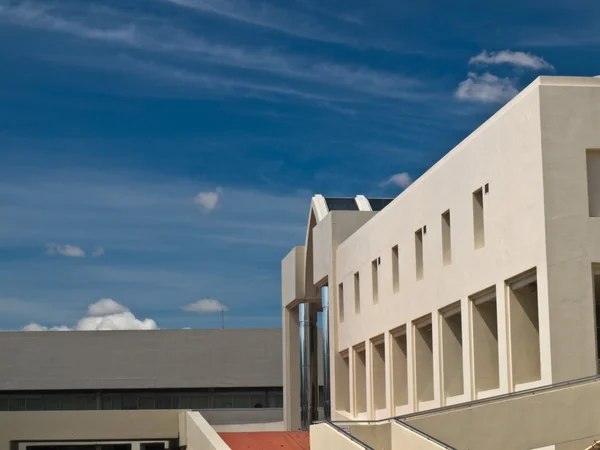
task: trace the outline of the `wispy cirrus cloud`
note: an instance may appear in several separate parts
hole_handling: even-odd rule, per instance
[[[42,29],[47,31],[72,35],[82,39],[98,41],[131,49],[191,58],[211,67],[227,67],[264,73],[279,78],[281,86],[274,83],[249,82],[247,77],[221,74],[214,76],[203,70],[197,72],[191,69],[155,63],[146,63],[153,69],[176,80],[225,89],[235,87],[286,95],[302,94],[307,98],[312,96],[318,99],[319,86],[327,86],[365,95],[396,99],[420,99],[428,94],[422,82],[417,79],[358,65],[347,65],[334,62],[277,53],[270,49],[234,46],[210,41],[203,38],[164,24],[149,25],[133,21],[129,16],[121,17],[118,11],[103,15],[87,13],[72,17],[59,10],[44,7],[31,3],[0,9],[0,18],[22,26]],[[302,85],[287,86],[287,82],[292,80],[307,83]],[[324,98],[324,102],[336,100]]]
[[[359,44],[356,40],[333,33],[325,26],[306,15],[263,2],[249,2],[242,0],[163,0],[169,3],[176,5],[193,9],[200,12],[217,16],[293,36],[318,41],[354,45]]]
[[[505,50],[494,52],[489,52],[483,49],[483,51],[469,60],[469,65],[482,65],[484,66],[504,64],[533,70],[554,70],[554,66],[548,62],[542,57],[529,53],[518,51]]]

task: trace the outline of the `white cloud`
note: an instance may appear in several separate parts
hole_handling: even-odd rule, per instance
[[[68,331],[72,330],[68,327],[64,326],[58,326],[49,328],[38,324],[36,323],[30,323],[23,328],[23,331]]]
[[[235,46],[208,41],[201,37],[181,30],[162,26],[151,27],[125,17],[115,20],[121,13],[108,8],[111,14],[84,14],[75,19],[52,9],[29,3],[24,5],[7,7],[0,11],[0,17],[22,26],[46,30],[51,32],[67,34],[81,38],[126,46],[130,48],[171,54],[178,53],[192,55],[205,63],[270,73],[286,79],[302,80],[318,85],[329,85],[379,97],[417,99],[426,94],[422,90],[423,84],[420,80],[366,67],[338,64],[334,62],[295,57],[266,48],[259,49]],[[315,96],[315,87],[291,85],[286,89],[286,84],[270,83],[251,83],[246,79],[222,75],[214,77],[208,76],[206,70],[191,72],[162,65],[154,68],[154,72],[160,71],[174,81],[198,85],[214,93],[217,88],[226,93],[236,88],[289,95]],[[177,3],[185,3],[209,12],[231,10],[237,15],[240,11],[238,3],[209,0],[168,0]],[[256,6],[248,2],[247,7],[252,11],[264,12],[265,5]],[[283,29],[297,29],[298,21],[294,20],[291,24]],[[127,70],[123,65],[116,64],[118,70]],[[102,59],[103,68],[112,67]],[[345,97],[337,100],[346,102]]]
[[[155,321],[147,318],[143,320],[138,320],[131,312],[127,311],[119,314],[112,314],[103,316],[89,317],[82,318],[76,325],[76,329],[81,331],[90,330],[150,330],[157,329],[157,325]]]
[[[509,100],[519,92],[515,86],[514,81],[508,78],[501,78],[489,73],[479,74],[473,73],[469,73],[467,79],[461,82],[455,92],[455,96],[458,100],[488,103],[504,102]]]
[[[128,311],[126,307],[109,298],[104,298],[88,306],[88,316],[99,316],[115,314],[119,314]]]
[[[68,331],[75,330],[79,331],[130,330],[150,330],[159,328],[154,320],[147,318],[143,320],[138,319],[124,306],[111,299],[102,299],[88,306],[88,315],[78,321],[75,327],[61,326],[49,327],[35,323],[30,323],[23,328],[24,331]]]
[[[517,51],[505,50],[494,52],[488,52],[484,49],[481,53],[471,58],[468,64],[485,65],[492,65],[505,64],[535,70],[540,70],[545,69],[552,70],[555,68],[543,58],[534,54]]]
[[[401,172],[403,173],[398,173],[391,176],[384,184],[394,184],[402,188],[407,188],[413,181],[410,175],[406,172]]]
[[[193,303],[186,305],[181,308],[182,310],[190,312],[205,313],[212,313],[216,312],[227,311],[228,307],[224,305],[219,301],[214,299],[202,299]]]
[[[92,252],[92,256],[96,257],[101,256],[105,254],[105,252],[104,248],[99,246],[100,247],[96,247],[96,249]]]
[[[46,253],[50,255],[61,255],[69,257],[85,257],[86,255],[85,251],[80,247],[68,244],[62,245],[54,243],[50,243],[46,245]]]
[[[222,189],[218,186],[215,191],[209,191],[203,192],[199,192],[195,198],[195,202],[203,207],[207,211],[211,211],[215,209],[222,195]]]

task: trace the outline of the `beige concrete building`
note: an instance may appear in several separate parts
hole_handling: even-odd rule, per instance
[[[462,405],[496,403],[496,397],[511,394],[514,417],[519,417],[519,392],[537,392],[545,386],[597,375],[600,289],[600,78],[540,77],[393,200],[363,198],[335,199],[316,195],[311,201],[305,245],[293,248],[282,262],[282,295],[284,371],[284,421],[288,430],[300,429],[315,421],[314,367],[317,363],[313,348],[317,313],[323,314],[326,414],[334,421],[378,420],[439,409],[460,409]],[[422,420],[431,436],[444,435],[444,420]],[[545,439],[529,440],[524,436],[517,447],[498,437],[505,448],[537,448]],[[600,434],[600,423],[595,423],[581,436],[569,436],[570,442]],[[549,429],[559,430],[558,424],[536,418]],[[561,403],[549,403],[542,408],[559,408]],[[483,423],[474,419],[472,433]],[[573,420],[585,412],[571,411]],[[545,446],[559,444],[550,437]],[[485,448],[466,444],[457,448]],[[536,411],[545,418],[551,411]],[[600,403],[597,396],[588,401]]]

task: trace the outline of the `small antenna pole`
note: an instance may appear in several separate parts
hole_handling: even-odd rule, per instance
[[[224,308],[222,308],[222,329],[224,329]]]

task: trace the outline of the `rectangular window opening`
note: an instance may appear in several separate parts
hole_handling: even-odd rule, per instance
[[[349,392],[349,386],[350,368],[348,350],[339,354],[339,362],[336,368],[337,369],[336,386],[336,409],[339,410],[348,412],[350,411]]]
[[[354,294],[355,308],[355,312],[356,314],[360,314],[360,279],[359,272],[354,273]]]
[[[442,352],[443,378],[444,394],[445,398],[458,396],[464,394],[463,359],[462,326],[462,316],[460,306],[460,302],[450,306],[441,313],[441,332]]]
[[[399,291],[399,250],[397,245],[392,248],[392,268],[393,292],[396,293]]]
[[[344,322],[344,294],[343,283],[340,283],[338,287],[338,302],[339,318],[340,322]]]
[[[355,403],[355,413],[357,414],[366,413],[367,409],[366,380],[366,358],[364,346],[361,350],[355,350],[354,367],[354,381]]]
[[[497,302],[496,301],[495,288],[490,288],[483,293],[471,298],[472,308],[473,346],[473,364],[475,383],[475,392],[481,392],[499,388],[498,332]]]
[[[408,404],[408,363],[407,340],[405,327],[397,333],[393,334],[391,358],[392,358],[393,392],[394,406],[396,407],[403,406]]]
[[[373,405],[375,410],[382,410],[386,408],[386,378],[385,373],[386,369],[385,358],[385,343],[382,336],[377,340],[372,342],[372,375],[373,397]]]
[[[595,328],[596,334],[597,354],[596,352],[598,363],[597,362],[598,371],[600,375],[600,264],[594,265],[593,272],[594,305],[595,307]]]
[[[589,207],[589,217],[600,217],[600,149],[586,150],[587,180],[588,201]]]
[[[536,271],[532,270],[507,281],[510,328],[510,335],[512,376],[514,385],[540,380],[541,376],[540,351],[539,320],[539,313]]]
[[[442,214],[441,218],[442,226],[442,240],[443,262],[444,266],[450,265],[452,261],[451,242],[451,229],[450,212],[449,210]]]
[[[431,315],[426,318],[419,321],[414,325],[415,347],[415,358],[417,398],[418,402],[422,402],[434,400],[434,382],[433,359],[433,341]]]
[[[376,259],[374,260],[373,260],[371,265],[372,269],[372,290],[373,304],[377,304],[379,299],[378,296],[378,260]]]
[[[484,221],[484,213],[483,194],[482,189],[479,189],[473,193],[473,213],[474,235],[474,243],[475,249],[483,248],[485,244]]]
[[[416,272],[416,276],[417,280],[422,280],[424,271],[423,266],[423,233],[421,228],[415,232],[415,244]]]

